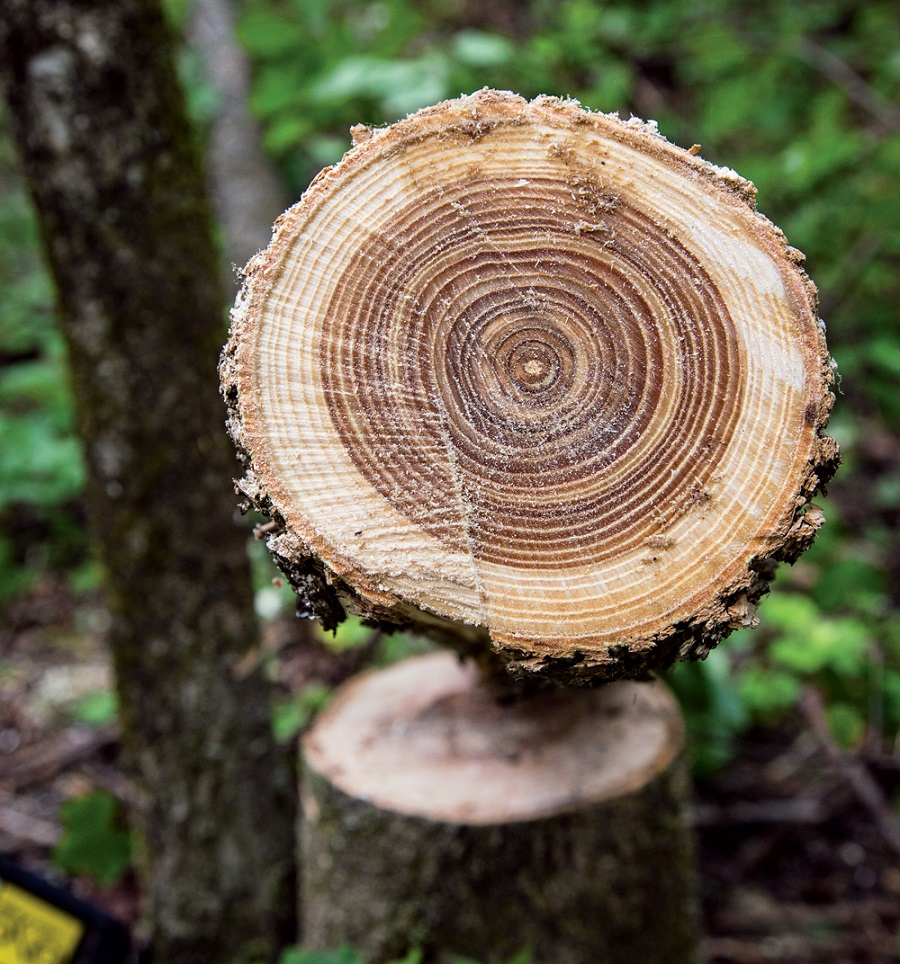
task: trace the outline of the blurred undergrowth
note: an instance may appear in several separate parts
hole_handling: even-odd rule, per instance
[[[52,285],[42,263],[34,217],[16,173],[12,145],[0,116],[0,348],[0,437],[3,451],[0,460],[0,605],[27,589],[50,570],[65,571],[74,578],[83,573],[87,557],[81,511],[77,501],[85,479],[81,451],[73,433],[72,406],[66,380],[64,346],[54,321]]]
[[[840,747],[882,753],[896,751],[900,726],[900,552],[896,537],[900,500],[900,193],[900,29],[894,0],[743,4],[734,0],[658,0],[643,4],[583,0],[477,3],[471,0],[244,0],[238,33],[255,69],[251,105],[263,126],[265,145],[294,195],[349,146],[348,128],[355,123],[384,124],[431,102],[487,86],[576,97],[590,108],[656,119],[664,136],[684,146],[700,142],[704,158],[733,168],[757,183],[760,207],[806,255],[843,380],[833,425],[846,459],[825,505],[828,521],[811,553],[778,576],[776,593],[762,604],[760,630],[738,633],[705,663],[680,667],[670,676],[688,711],[698,767],[708,771],[727,759],[733,739],[752,723],[776,720],[812,687],[824,698],[832,738]],[[40,260],[36,227],[15,172],[8,135],[0,133],[0,434],[0,607],[50,576],[65,576],[78,590],[94,580],[78,498],[84,477],[64,375],[64,350],[52,319],[52,293]],[[214,93],[204,86],[188,51],[183,72],[200,125],[216,107]],[[300,726],[325,698],[320,692],[282,710],[276,724],[286,734]],[[262,586],[262,610],[273,613],[280,603]],[[170,8],[182,15],[187,4],[170,0]]]
[[[69,799],[61,808],[60,815],[63,833],[52,853],[52,861],[60,869],[72,874],[85,874],[102,886],[110,886],[122,878],[131,862],[133,853],[132,833],[125,827],[121,804],[111,793],[99,790]]]
[[[351,947],[345,946],[329,951],[315,951],[293,948],[286,950],[280,958],[279,964],[364,964],[363,957]],[[421,950],[414,948],[401,959],[393,960],[387,964],[422,964],[424,955]],[[523,950],[507,960],[503,964],[531,964],[532,954],[527,950]],[[457,957],[450,964],[480,964],[469,958]]]

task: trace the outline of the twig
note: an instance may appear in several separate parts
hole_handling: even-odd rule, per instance
[[[842,88],[850,99],[869,113],[890,133],[900,130],[900,109],[855,71],[843,60],[825,47],[807,37],[802,37],[797,41],[796,52],[801,59],[828,79]]]
[[[82,760],[88,758],[101,749],[115,742],[118,738],[118,729],[114,724],[98,729],[86,731],[73,728],[65,732],[48,746],[40,747],[25,761],[0,765],[0,783],[5,789],[15,792],[35,783],[51,780],[57,773]]]
[[[755,939],[745,939],[729,937],[708,937],[703,942],[703,958],[713,961],[726,960],[735,964],[759,964],[766,960],[759,946],[759,941]]]
[[[825,822],[829,817],[829,813],[819,799],[771,799],[767,800],[742,802],[723,806],[700,805],[693,810],[693,824],[697,827],[723,826],[745,824],[817,824]]]
[[[900,826],[895,819],[880,787],[860,760],[841,751],[834,742],[829,729],[822,694],[815,688],[811,686],[806,688],[800,702],[801,710],[817,737],[829,760],[833,763],[856,798],[871,814],[880,833],[885,841],[896,853],[900,855]]]
[[[827,321],[853,292],[870,263],[880,255],[884,244],[884,237],[879,233],[866,234],[856,240],[842,260],[839,276],[842,280],[823,294],[819,307],[819,315]]]
[[[22,811],[9,802],[5,794],[0,799],[0,833],[12,839],[16,845],[33,845],[44,848],[54,847],[62,832],[56,823],[37,817]]]

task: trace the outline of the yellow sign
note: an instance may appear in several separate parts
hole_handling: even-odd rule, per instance
[[[0,882],[0,964],[69,964],[85,929],[83,922],[9,882]]]

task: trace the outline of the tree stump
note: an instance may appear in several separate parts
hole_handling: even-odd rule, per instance
[[[494,650],[513,673],[557,679],[638,677],[681,658],[699,658],[734,628],[748,624],[778,560],[792,560],[809,545],[822,517],[809,501],[837,467],[837,446],[822,434],[832,402],[832,366],[815,309],[815,291],[780,231],[755,211],[753,185],[665,141],[650,124],[585,111],[575,103],[486,91],[422,111],[383,130],[356,129],[356,146],[279,220],[270,247],[250,263],[221,368],[232,434],[247,463],[241,491],[273,519],[267,543],[310,611],[334,626],[345,605],[371,619],[416,626],[473,651]]]
[[[597,689],[541,691],[517,703],[497,705],[473,669],[440,652],[360,677],[344,687],[305,739],[303,852],[303,930],[305,945],[316,950],[352,943],[368,962],[385,962],[421,946],[428,961],[449,962],[464,954],[484,964],[499,964],[528,947],[536,964],[689,964],[698,958],[690,839],[685,819],[686,783],[682,762],[684,728],[675,700],[661,684],[622,681]]]

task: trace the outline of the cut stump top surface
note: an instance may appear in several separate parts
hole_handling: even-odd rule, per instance
[[[755,211],[753,185],[665,141],[651,125],[587,111],[573,103],[487,91],[432,107],[381,130],[356,129],[356,146],[279,219],[270,247],[249,264],[221,369],[232,434],[248,463],[241,490],[276,521],[268,543],[312,611],[331,621],[338,611],[335,590],[366,616],[457,629],[487,640],[518,671],[614,678],[703,654],[734,627],[748,624],[776,561],[793,559],[809,545],[822,517],[808,502],[837,466],[837,447],[822,433],[832,404],[832,370],[811,284],[780,231]]]
[[[363,799],[383,809],[450,823],[499,824],[537,819],[576,811],[641,790],[670,767],[684,748],[684,724],[675,699],[663,684],[623,681],[598,689],[581,689],[573,694],[557,690],[545,691],[506,706],[497,705],[471,665],[462,665],[453,654],[443,652],[408,660],[387,669],[366,673],[343,687],[303,741],[306,764],[354,799]]]

